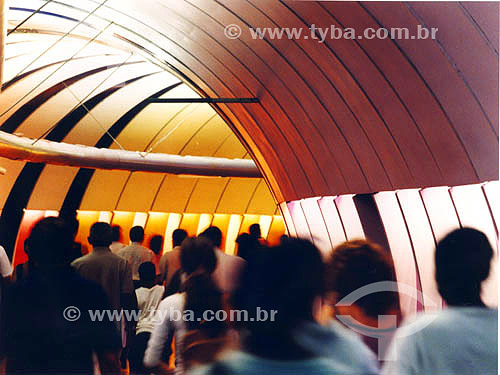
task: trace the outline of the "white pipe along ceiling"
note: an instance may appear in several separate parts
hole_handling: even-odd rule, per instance
[[[0,156],[13,160],[19,160],[42,163],[98,169],[109,169],[192,175],[230,177],[262,177],[260,172],[253,160],[241,159],[233,159],[203,156],[184,156],[160,153],[148,153],[133,151],[106,149],[41,140],[36,141],[30,138],[14,135],[0,131]]]

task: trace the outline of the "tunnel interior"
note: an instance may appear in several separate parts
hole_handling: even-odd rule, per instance
[[[0,131],[31,139],[33,148],[43,139],[65,145],[81,145],[103,149],[137,151],[139,156],[159,154],[252,160],[262,177],[214,176],[103,169],[46,163],[42,151],[21,160],[9,160],[9,148],[1,146],[0,166],[6,170],[0,177],[0,239],[15,265],[27,260],[21,246],[33,223],[42,217],[76,209],[81,224],[77,239],[85,244],[90,225],[97,220],[121,225],[125,232],[134,225],[144,225],[148,235],[160,233],[167,239],[178,226],[195,235],[211,224],[219,226],[224,232],[224,250],[233,255],[235,238],[258,221],[268,242],[275,245],[283,233],[310,239],[326,256],[339,242],[366,237],[387,248],[394,261],[398,281],[416,288],[425,295],[421,305],[411,296],[400,297],[404,314],[443,307],[434,279],[433,251],[437,241],[455,227],[474,227],[484,231],[498,252],[498,51],[499,39],[498,3],[306,2],[222,1],[155,1],[145,7],[133,0],[83,1],[11,0],[9,4],[0,103]],[[437,29],[436,38],[366,39],[328,38],[321,42],[303,38],[255,38],[252,33],[256,28],[292,28],[311,29],[311,25],[330,31],[332,26],[354,30],[407,28],[413,37],[420,26]],[[155,99],[258,98],[257,103],[158,103]],[[497,305],[497,259],[482,294],[489,305]],[[241,33],[236,39],[225,34],[228,25],[237,25]]]

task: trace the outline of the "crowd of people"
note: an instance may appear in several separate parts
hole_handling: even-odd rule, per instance
[[[481,298],[481,285],[488,277],[494,252],[485,234],[470,228],[457,229],[438,242],[435,252],[435,278],[445,305],[441,311],[409,317],[401,315],[398,291],[368,288],[372,286],[397,282],[393,261],[389,251],[367,240],[348,241],[338,246],[326,258],[310,241],[282,236],[279,245],[272,247],[262,238],[259,225],[255,224],[237,238],[237,255],[228,255],[221,249],[222,231],[213,225],[194,238],[181,228],[172,233],[172,250],[162,254],[163,236],[155,236],[144,246],[144,229],[138,225],[129,230],[130,244],[124,245],[120,227],[97,221],[91,226],[88,241],[92,248],[89,252],[74,240],[79,226],[71,217],[47,217],[36,223],[25,243],[25,251],[30,259],[13,273],[4,250],[0,246],[0,374],[177,374],[210,375],[297,374],[380,374],[393,375],[416,374],[498,374],[498,310],[485,306]]]

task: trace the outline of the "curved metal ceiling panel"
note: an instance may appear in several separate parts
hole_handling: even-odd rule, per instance
[[[494,131],[493,127],[498,127],[498,116],[493,126],[488,120],[467,84],[461,76],[458,67],[450,62],[447,52],[443,45],[438,45],[439,33],[438,40],[427,39],[416,42],[412,40],[398,40],[397,43],[414,65],[421,75],[421,79],[428,85],[428,89],[432,92],[455,131],[473,166],[476,177],[473,182],[498,179],[498,130]],[[405,26],[415,30],[420,22],[405,5],[398,4],[386,9],[368,4],[366,5],[385,27],[401,27]],[[484,72],[473,72],[476,77],[486,76],[487,81],[494,87],[495,102],[498,103],[498,58],[495,63]],[[470,65],[472,60],[486,58],[482,44],[476,45],[470,45],[455,33],[453,41],[455,45],[465,45],[469,52]],[[447,158],[457,170],[457,165],[453,163],[453,152]],[[458,23],[455,27],[461,28],[466,27]],[[442,124],[433,124],[435,128]],[[453,3],[447,6],[455,6]]]
[[[498,57],[490,62],[492,51],[486,47],[479,23],[488,25],[487,16],[476,23],[474,16],[498,11],[498,5],[491,3],[476,7],[468,16],[460,12],[460,5],[454,3],[438,4],[445,12],[437,12],[431,4],[317,2],[243,2],[194,0],[181,2],[158,1],[147,14],[148,24],[161,31],[172,58],[168,61],[199,85],[206,93],[216,96],[245,96],[249,91],[261,99],[261,106],[221,106],[228,116],[237,119],[247,134],[254,131],[261,142],[256,146],[272,171],[282,168],[294,177],[289,180],[278,178],[283,197],[288,200],[294,195],[303,197],[320,190],[361,192],[404,187],[478,182],[498,177],[496,150],[498,146],[497,130],[498,116],[496,106],[498,96],[496,88]],[[329,40],[324,43],[278,39],[255,40],[250,37],[247,27],[308,27],[313,23],[322,28],[337,24],[352,27],[359,33],[366,27],[408,27],[413,31],[419,23],[427,27],[443,27],[443,35],[434,40]],[[223,35],[224,26],[234,23],[244,31],[238,40],[230,40]],[[463,32],[474,34],[463,47]],[[353,178],[353,172],[339,173],[336,167],[357,172],[359,177]],[[462,33],[449,33],[451,27],[461,27]],[[342,131],[339,137],[329,135],[336,128]],[[272,130],[273,123],[279,124],[279,133]],[[183,34],[182,43],[176,43],[176,37]],[[273,165],[276,155],[280,155],[278,165]],[[176,17],[160,17],[155,14],[168,14]],[[343,138],[347,147],[338,147]],[[325,61],[338,68],[327,67]],[[327,138],[328,150],[323,149]]]
[[[238,153],[241,146],[235,139],[240,139],[263,172],[278,201],[293,200],[310,196],[369,192],[401,188],[464,184],[498,179],[498,18],[499,5],[495,3],[390,3],[316,2],[203,0],[151,1],[145,6],[133,0],[110,0],[89,17],[84,13],[99,6],[99,2],[60,0],[52,11],[66,14],[91,25],[76,28],[89,39],[112,19],[116,22],[105,41],[120,38],[115,51],[123,56],[127,39],[130,50],[157,64],[168,67],[200,94],[215,97],[259,97],[259,104],[220,104],[206,112],[192,105],[151,105],[129,119],[117,134],[118,142],[142,150],[152,148],[159,152],[202,153],[196,143],[205,144],[208,154],[220,151]],[[327,39],[323,42],[301,39],[251,38],[249,27],[296,27],[308,32],[313,23],[317,28],[350,27],[360,34],[368,27],[407,27],[413,35],[418,25],[439,28],[436,39]],[[119,92],[129,92],[123,104],[117,92],[91,111],[108,129],[135,104],[160,88],[159,80],[145,78]],[[79,143],[84,139],[93,144],[106,133],[90,116],[85,116],[64,140]],[[170,175],[160,181],[151,205],[155,208],[171,186]],[[239,39],[230,39],[224,36],[224,26],[235,23],[243,30]],[[230,189],[231,183],[200,182],[211,186],[222,195]],[[56,83],[71,77],[65,68],[53,75]],[[233,136],[224,128],[215,113],[228,122],[237,137]],[[164,121],[159,118],[155,106],[169,112]],[[48,16],[40,15],[34,25],[40,26]],[[218,141],[207,146],[211,133]],[[186,183],[192,191],[198,191],[195,183]],[[119,192],[129,191],[124,180]],[[26,123],[24,131],[28,134],[33,125]],[[62,33],[65,26],[61,21],[57,32]]]
[[[14,33],[16,42],[6,46],[10,52],[19,46],[21,37],[40,39],[32,54],[15,57],[7,61],[8,81],[0,97],[0,111],[6,112],[2,118],[7,130],[36,138],[40,137],[47,140],[101,147],[121,148],[158,153],[167,150],[180,155],[212,155],[224,158],[243,157],[247,152],[218,114],[208,104],[148,105],[147,99],[154,97],[200,97],[171,74],[132,52],[124,53],[102,44],[97,48],[91,43],[81,56],[70,58],[76,46],[67,51],[63,48],[75,40],[71,35],[48,55],[39,56],[57,37],[27,32],[21,35]],[[16,237],[7,233],[14,234],[24,208],[35,209],[70,210],[81,208],[134,211],[148,211],[161,204],[158,197],[167,175],[161,174],[125,173],[106,172],[100,173],[90,170],[2,160],[1,165],[7,169],[6,175],[1,177],[2,194],[0,203],[4,210],[1,226],[10,225],[10,231],[2,231],[1,241],[9,247]],[[221,196],[207,196],[204,191],[194,192],[186,181],[197,181],[197,178],[183,178],[176,182],[179,188],[191,192],[180,209],[168,212],[183,212],[192,197],[194,204],[188,205],[194,212],[203,212],[200,202],[206,205],[208,197],[215,208],[226,190],[219,191]],[[264,208],[267,214],[275,214],[275,204],[268,190],[271,204]],[[244,199],[243,210],[230,212],[243,214],[250,203]],[[241,182],[251,190],[256,183],[253,178],[249,183]],[[76,44],[80,48],[89,39],[79,38]],[[57,180],[57,187],[51,186]]]

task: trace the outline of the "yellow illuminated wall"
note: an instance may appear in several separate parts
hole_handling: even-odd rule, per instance
[[[265,226],[262,230],[263,234],[268,233],[266,238],[270,245],[277,245],[281,236],[286,232],[284,222],[281,216],[224,214],[207,214],[151,212],[146,213],[122,211],[90,211],[78,210],[77,215],[80,226],[75,240],[81,243],[85,251],[91,251],[91,247],[87,240],[91,225],[98,221],[108,222],[112,225],[120,225],[122,229],[122,243],[129,244],[129,230],[135,223],[145,227],[145,245],[149,244],[150,238],[154,235],[162,235],[164,239],[164,252],[172,250],[172,232],[178,228],[184,229],[192,236],[196,235],[211,225],[218,226],[223,234],[222,250],[230,254],[234,254],[238,251],[235,242],[238,235],[244,232],[248,232],[248,227],[255,222]],[[18,235],[13,262],[14,266],[27,260],[23,244],[33,225],[39,220],[48,216],[57,216],[59,211],[49,210],[25,210],[23,218]]]

